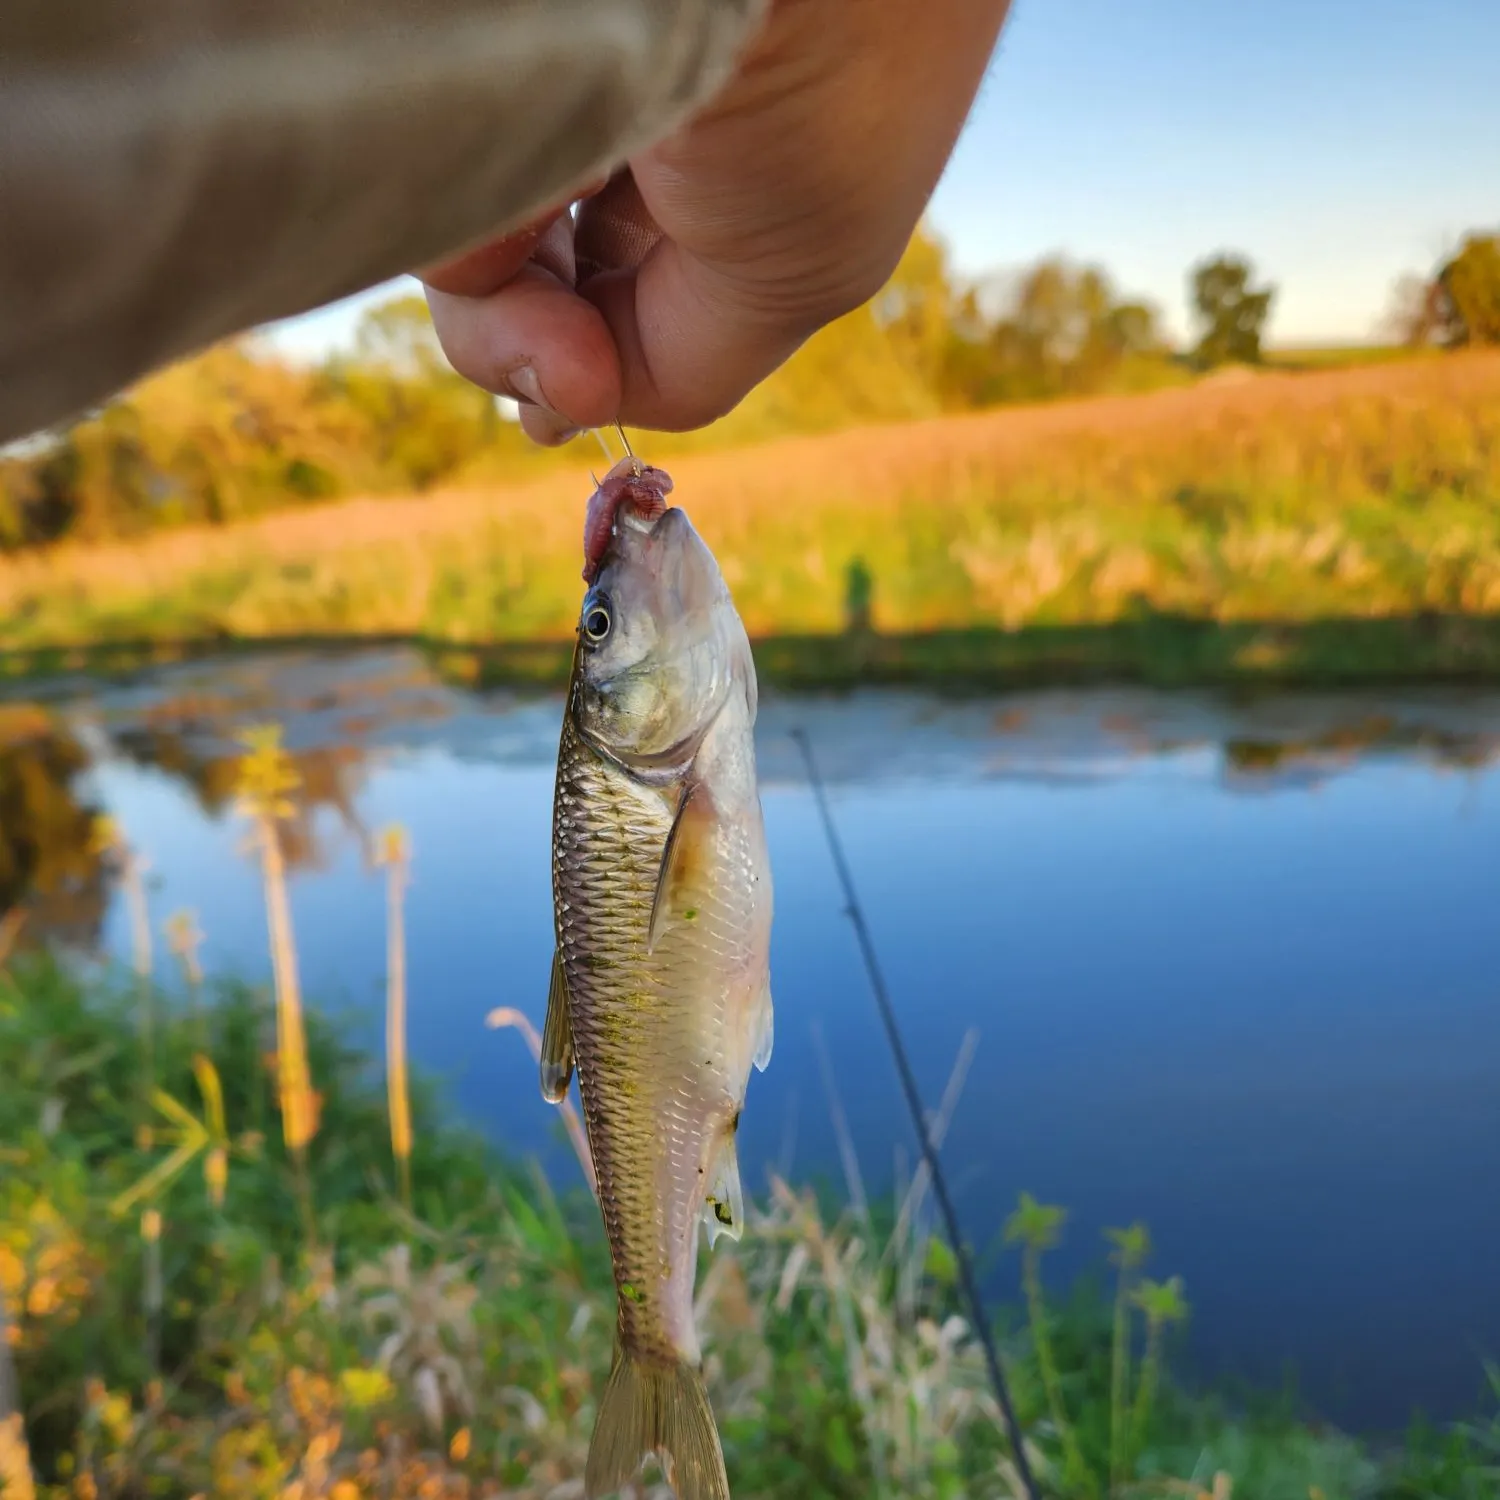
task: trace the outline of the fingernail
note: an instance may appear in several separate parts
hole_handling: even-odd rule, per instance
[[[506,373],[507,382],[520,396],[538,407],[550,410],[549,406],[535,371],[530,365],[523,364]]]
[[[578,435],[581,429],[551,407],[547,400],[535,371],[531,366],[523,364],[506,373],[506,381],[515,392],[532,407],[533,440],[549,444],[561,444]]]
[[[554,417],[549,412],[544,432],[539,435],[539,440],[552,444],[560,445],[574,439],[583,429],[574,425],[568,424],[566,418]]]

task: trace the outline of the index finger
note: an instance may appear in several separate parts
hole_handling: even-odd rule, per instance
[[[433,290],[457,296],[480,298],[490,295],[510,281],[529,260],[538,243],[564,210],[560,210],[516,232],[498,237],[456,257],[415,272],[415,277]]]
[[[437,291],[459,296],[481,298],[491,295],[512,280],[529,259],[539,243],[562,215],[569,211],[570,202],[590,198],[605,185],[602,179],[591,183],[564,203],[518,230],[493,238],[470,250],[413,273],[419,281]]]

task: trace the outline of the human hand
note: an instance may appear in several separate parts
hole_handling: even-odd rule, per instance
[[[577,221],[562,207],[524,231],[421,273],[439,339],[455,369],[480,386],[521,401],[523,427],[537,441],[549,444],[616,420],[639,427],[678,431],[703,426],[728,411],[814,332],[871,297],[891,274],[937,182],[975,96],[1007,10],[1008,0],[930,0],[917,11],[903,0],[774,0],[767,21],[730,84],[687,128],[635,158],[580,203]]]

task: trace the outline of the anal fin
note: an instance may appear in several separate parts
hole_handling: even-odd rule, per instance
[[[553,953],[547,1006],[541,1042],[540,1075],[542,1094],[549,1103],[558,1104],[566,1097],[574,1069],[575,1061],[566,978],[562,963],[560,946]]]
[[[710,1247],[714,1246],[721,1235],[736,1241],[740,1240],[743,1233],[745,1212],[734,1130],[738,1122],[737,1115],[714,1154],[708,1176],[708,1186],[702,1213]]]
[[[751,1019],[753,1046],[752,1061],[757,1071],[765,1071],[771,1059],[774,1042],[774,1012],[769,977],[767,977],[756,1003],[756,1008]]]

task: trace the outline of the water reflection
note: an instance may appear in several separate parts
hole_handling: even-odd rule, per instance
[[[339,826],[369,852],[371,834],[358,810],[357,798],[365,777],[365,755],[357,745],[339,742],[307,746],[289,753],[298,777],[290,815],[276,826],[288,873],[323,868],[327,862],[318,844],[316,829],[320,814],[327,810],[337,815]],[[227,748],[223,743],[227,726],[222,722],[206,737],[183,726],[169,727],[160,722],[117,728],[109,737],[110,755],[121,762],[160,771],[189,787],[198,810],[215,821],[229,815],[235,798],[236,770],[244,747]]]
[[[814,1030],[820,1028],[868,1185],[880,1192],[908,1141],[896,1087],[788,729],[810,732],[926,1094],[935,1100],[971,1024],[981,1039],[946,1148],[971,1234],[986,1245],[1023,1187],[1073,1210],[1059,1273],[1097,1263],[1103,1225],[1146,1219],[1165,1271],[1183,1272],[1194,1307],[1193,1348],[1206,1367],[1275,1383],[1290,1361],[1317,1405],[1341,1421],[1399,1423],[1415,1403],[1458,1414],[1474,1404],[1481,1353],[1500,1353],[1500,1289],[1492,1270],[1500,1229],[1500,922],[1500,695],[1437,691],[1288,696],[1081,690],[960,698],[889,692],[764,697],[758,738],[778,903],[773,958],[778,1050],[770,1072],[753,1080],[742,1145],[748,1177],[777,1157],[799,1174],[839,1172]],[[7,903],[30,901],[37,934],[71,932],[123,954],[126,928],[85,848],[95,806],[114,812],[157,873],[154,911],[197,910],[209,966],[266,973],[264,915],[228,799],[238,733],[257,722],[281,721],[305,787],[287,842],[308,995],[364,1016],[377,1045],[383,959],[381,882],[367,867],[367,829],[398,819],[412,831],[414,862],[408,909],[413,1059],[446,1078],[458,1107],[502,1140],[571,1170],[523,1047],[481,1024],[492,1005],[514,1004],[539,1021],[550,951],[548,824],[560,701],[553,692],[465,692],[406,652],[186,664],[110,687],[63,683],[0,707],[31,734],[0,768]],[[54,905],[62,889],[93,896],[82,924]]]
[[[99,852],[91,846],[90,836],[97,807],[90,803],[80,784],[91,758],[61,718],[37,705],[0,703],[0,951],[48,940],[86,948],[97,944],[105,905],[105,873]]]

